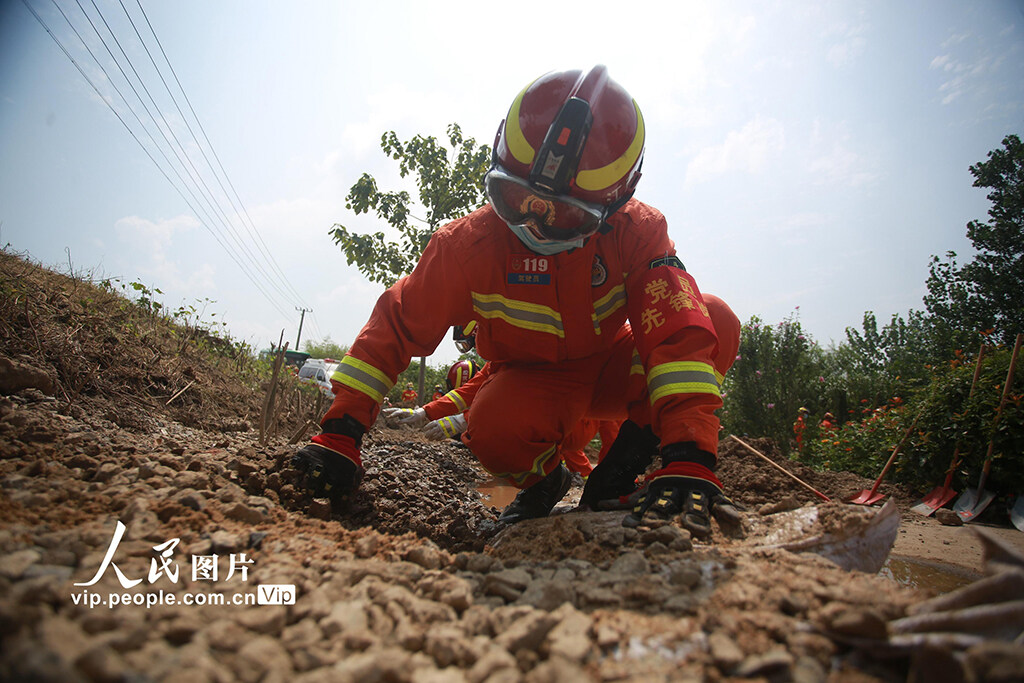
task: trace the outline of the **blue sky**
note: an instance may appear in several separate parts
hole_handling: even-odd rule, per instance
[[[97,88],[92,87],[21,1],[0,4],[0,243],[53,267],[159,287],[168,308],[205,301],[206,320],[225,320],[231,335],[263,348],[282,335],[294,345],[301,308],[309,309],[301,336],[347,344],[357,335],[381,290],[348,265],[326,233],[336,221],[363,232],[383,228],[376,220],[346,211],[344,197],[361,173],[370,171],[387,190],[406,186],[378,146],[382,132],[443,136],[448,122],[488,145],[514,94],[544,71],[603,63],[639,103],[647,122],[647,152],[637,196],[665,212],[678,253],[703,290],[724,297],[744,321],[755,315],[773,323],[795,315],[820,344],[836,342],[870,310],[882,321],[921,308],[930,257],[952,250],[969,259],[966,222],[986,218],[989,203],[967,170],[1011,133],[1024,134],[1024,3],[935,1],[873,2],[520,2],[513,5],[474,2],[150,1],[130,0],[27,0]],[[142,77],[138,100],[83,13],[83,7],[126,73]],[[429,363],[453,361],[458,351],[446,340]],[[176,108],[144,48],[148,46],[178,102]],[[148,18],[173,68],[171,76],[147,27]]]

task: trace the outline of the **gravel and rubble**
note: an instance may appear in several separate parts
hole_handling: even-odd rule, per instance
[[[211,415],[200,414],[225,378],[190,360],[203,383],[189,405],[127,399],[129,384],[62,395],[60,364],[43,361],[39,375],[6,342],[0,349],[0,376],[18,380],[0,393],[0,679],[25,681],[259,681],[540,682],[641,680],[851,682],[918,680],[930,660],[910,650],[879,658],[876,652],[933,592],[907,587],[875,574],[845,571],[819,555],[757,546],[755,539],[729,539],[716,530],[711,543],[700,543],[677,526],[629,530],[618,523],[622,513],[573,511],[581,489],[575,486],[552,517],[503,528],[477,488],[488,480],[467,449],[454,442],[428,442],[409,432],[374,427],[363,442],[366,472],[361,489],[343,515],[297,491],[288,462],[294,449],[280,436],[262,445],[250,423],[259,398],[226,388]],[[807,490],[723,442],[720,473],[730,495],[759,518],[819,503]],[[1022,680],[1024,647],[1000,637],[984,637],[957,652],[958,671],[976,681]],[[866,485],[856,476],[793,470],[836,500]],[[30,329],[59,324],[39,311],[28,326],[11,319],[0,331],[23,329],[25,349],[33,346]],[[818,506],[822,526],[847,513],[837,504]],[[767,441],[754,444],[786,467],[800,467],[778,456]],[[88,362],[91,336],[75,341]],[[117,356],[132,358],[128,336]]]

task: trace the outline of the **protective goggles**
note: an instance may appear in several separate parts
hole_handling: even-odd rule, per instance
[[[562,242],[577,240],[591,236],[601,228],[606,217],[607,208],[564,195],[551,195],[531,187],[527,181],[508,173],[499,166],[493,166],[485,178],[485,191],[496,213],[509,224],[527,226],[538,239]]]
[[[453,328],[453,338],[456,348],[462,353],[467,353],[475,347],[476,321],[471,321],[467,326],[457,326]]]

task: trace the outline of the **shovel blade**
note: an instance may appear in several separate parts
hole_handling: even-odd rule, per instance
[[[984,511],[995,498],[995,493],[989,491],[979,492],[972,489],[968,489],[957,503],[962,509],[954,508],[958,515],[964,523],[969,523],[975,521],[980,514]],[[969,500],[964,500],[969,494]],[[970,502],[970,507],[966,504]],[[962,500],[964,504],[961,507]]]
[[[973,509],[978,501],[977,495],[978,493],[976,489],[968,488],[961,495],[954,504],[953,510],[959,514],[972,509]]]
[[[1024,531],[1024,495],[1019,495],[1016,499],[1010,513],[1012,523],[1019,531]]]
[[[936,487],[920,501],[910,508],[912,511],[923,516],[929,516],[933,514],[956,496],[956,492],[948,487]]]
[[[863,490],[858,494],[851,498],[847,499],[847,502],[852,504],[867,505],[871,505],[883,499],[885,495],[869,490]]]

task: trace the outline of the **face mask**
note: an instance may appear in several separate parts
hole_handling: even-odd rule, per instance
[[[507,224],[512,231],[522,243],[535,253],[542,255],[552,255],[582,247],[588,238],[582,237],[576,240],[570,241],[539,241],[526,225],[519,225]]]

